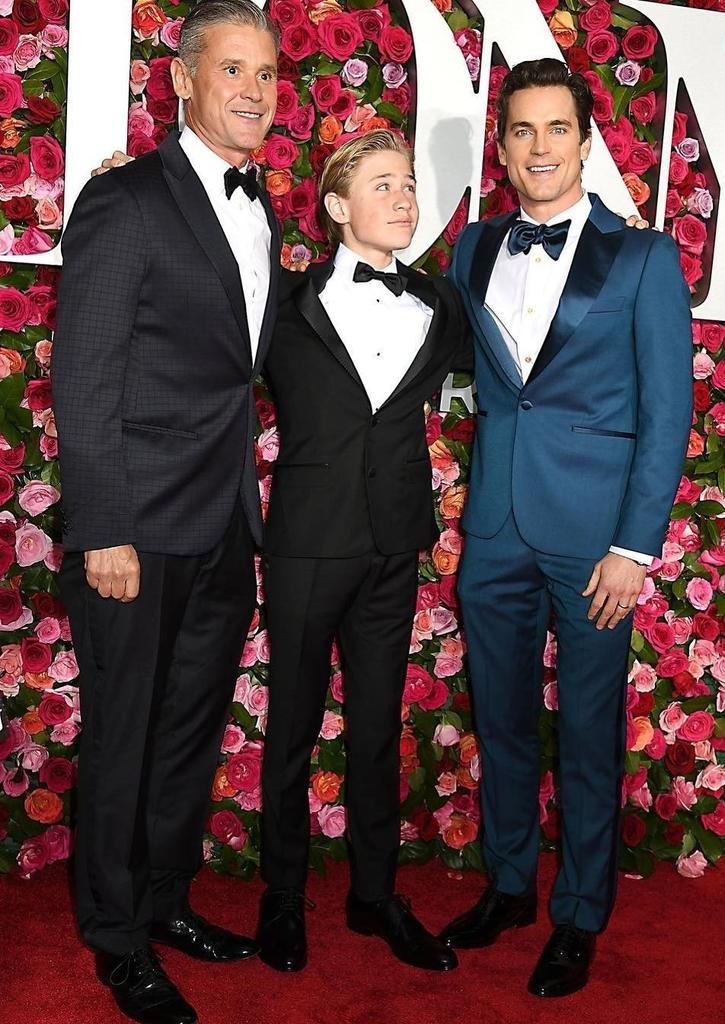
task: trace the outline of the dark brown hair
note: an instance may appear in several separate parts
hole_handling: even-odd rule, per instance
[[[591,136],[591,120],[594,101],[591,89],[585,78],[580,73],[571,73],[564,62],[553,58],[540,58],[542,59],[521,62],[512,69],[503,81],[497,103],[497,130],[499,143],[503,144],[505,135],[510,97],[516,92],[531,88],[554,86],[564,86],[569,90],[574,100],[582,143]]]

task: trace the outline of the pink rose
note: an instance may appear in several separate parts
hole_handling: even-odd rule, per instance
[[[35,629],[35,634],[40,641],[45,644],[54,644],[60,637],[60,625],[57,619],[52,617],[44,617],[37,625]]]
[[[47,136],[31,137],[30,144],[30,152],[32,165],[37,175],[46,181],[54,181],[62,175],[64,168],[64,156],[62,148],[56,140]]]
[[[702,578],[696,577],[689,582],[686,588],[686,595],[691,604],[700,611],[705,611],[711,605],[713,594],[713,589],[711,584],[706,580]]]
[[[682,855],[678,858],[676,864],[677,870],[683,877],[690,878],[697,878],[703,875],[708,863],[704,855],[698,850],[688,856]]]
[[[325,740],[332,740],[339,736],[343,729],[343,720],[340,715],[327,709],[324,714],[320,735]]]
[[[249,743],[241,752],[231,755],[227,762],[226,771],[228,782],[238,790],[245,793],[250,793],[259,788],[261,777],[261,745]]]
[[[321,808],[317,815],[320,827],[323,834],[330,838],[337,838],[344,834],[346,826],[346,814],[344,806],[327,804]]]
[[[27,771],[35,773],[42,772],[43,767],[49,759],[49,753],[48,749],[38,744],[30,744],[22,753],[20,757],[20,764]],[[40,777],[40,781],[45,782],[44,778]]]
[[[75,741],[80,731],[78,724],[71,719],[55,725],[51,733],[51,739],[53,743],[57,743],[64,746],[71,746]]]
[[[38,516],[60,500],[60,493],[57,489],[40,481],[32,481],[22,488],[18,494],[18,501],[22,509],[30,515]]]
[[[44,560],[52,549],[52,541],[46,533],[29,523],[25,523],[18,530],[16,534],[16,553],[18,564],[23,567],[33,565]]]
[[[39,37],[44,55],[52,59],[56,59],[53,50],[57,48],[65,48],[68,44],[69,37],[67,29],[60,25],[51,25],[46,26],[41,32]]]
[[[228,724],[225,729],[221,750],[225,753],[238,753],[243,747],[247,738],[239,726],[232,724]]]
[[[346,12],[340,12],[325,18],[318,27],[319,46],[322,51],[334,60],[346,61],[364,41],[363,34],[358,21],[353,15]]]
[[[272,132],[266,139],[264,150],[269,167],[274,170],[278,170],[291,167],[299,157],[300,153],[299,149],[295,142],[288,137]]]
[[[74,651],[62,651],[56,656],[48,670],[49,675],[58,682],[66,683],[70,682],[78,676],[80,672]]]
[[[17,862],[19,866],[21,877],[27,878],[33,873],[45,867],[48,862],[48,851],[43,835],[35,838],[27,839],[23,842],[17,855]]]
[[[0,73],[0,117],[4,118],[12,116],[16,111],[24,105],[24,100],[22,88],[22,80],[18,75],[5,72]],[[16,158],[6,157],[7,160],[13,160]]]
[[[648,755],[655,760],[661,760],[666,751],[667,745],[664,734],[659,728],[654,728],[653,735],[649,743],[645,746],[645,750]]]
[[[675,733],[682,727],[687,720],[687,716],[678,702],[672,702],[661,713],[659,717],[659,722],[660,726],[665,733]]]
[[[62,226],[63,220],[63,215],[55,200],[48,198],[43,198],[38,203],[36,207],[36,213],[40,227],[46,230],[58,230]]]
[[[40,41],[36,36],[30,35],[20,35],[18,45],[13,55],[14,62],[17,70],[23,72],[35,67],[39,64],[42,54],[42,46]]]
[[[462,671],[463,663],[460,657],[445,652],[441,652],[435,656],[435,672],[437,677],[442,678],[449,678],[456,675]]]
[[[658,680],[653,668],[649,665],[635,660],[632,667],[629,677],[630,681],[634,683],[636,690],[640,692],[648,692],[653,690]]]
[[[433,737],[433,742],[445,747],[451,747],[458,743],[460,737],[460,733],[453,725],[440,723],[442,724],[437,725]]]
[[[130,82],[130,89],[133,95],[139,95],[143,92],[150,77],[151,72],[147,63],[141,60],[135,60],[131,63]]]
[[[702,815],[701,821],[704,827],[721,837],[725,837],[725,803],[720,801],[713,812]]]
[[[698,775],[695,782],[695,787],[714,791],[719,790],[725,786],[725,766],[714,764],[709,764]]]
[[[691,810],[694,805],[697,801],[697,796],[693,782],[687,781],[683,776],[679,776],[673,779],[672,786],[672,791],[676,798],[680,809],[687,811]]]
[[[338,671],[332,675],[330,685],[330,691],[335,701],[341,704],[344,703],[345,694],[344,687],[344,680],[341,672]]]
[[[707,228],[703,221],[689,213],[681,217],[676,218],[673,225],[673,237],[680,247],[697,256],[702,255],[707,238]]]
[[[184,18],[177,18],[166,22],[162,27],[160,31],[160,37],[165,46],[175,51],[178,50],[180,33]]]
[[[24,794],[29,789],[29,778],[26,772],[22,768],[18,768],[13,772],[7,774],[2,783],[4,792],[11,798],[18,797]]]
[[[442,797],[449,796],[455,793],[457,788],[457,780],[455,775],[450,772],[443,772],[438,778],[435,787],[438,795]]]
[[[72,852],[73,840],[71,830],[66,826],[57,824],[49,827],[43,836],[48,854],[47,864],[53,863],[60,860],[64,860],[68,858]]]
[[[710,737],[712,734],[715,726],[715,722],[712,715],[705,711],[696,711],[689,715],[677,730],[677,736],[682,739],[691,742],[699,742]]]

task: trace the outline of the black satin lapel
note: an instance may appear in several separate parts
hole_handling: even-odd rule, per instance
[[[571,337],[586,315],[599,294],[624,238],[622,230],[603,234],[590,218],[585,224],[577,247],[572,266],[553,321],[527,382],[531,382],[545,369]]]
[[[518,215],[518,211],[514,211],[496,227],[482,231],[478,244],[472,255],[468,286],[464,291],[464,301],[468,301],[470,307],[469,312],[480,327],[480,332],[489,349],[490,353],[501,368],[506,379],[517,392],[521,386],[521,380],[514,361],[495,322],[485,307],[485,300],[493,268],[502,244],[512,224]]]
[[[345,346],[339,337],[319,297],[314,275],[308,272],[307,279],[304,286],[300,287],[294,294],[294,301],[299,311],[331,353],[366,393],[364,387],[353,362]]]
[[[189,171],[180,178],[165,168],[164,176],[184,218],[221,279],[247,347],[247,354],[251,364],[251,346],[243,291],[238,264],[201,182],[189,165]]]
[[[279,302],[280,265],[282,240],[280,227],[266,191],[260,187],[259,196],[265,211],[270,230],[270,273],[269,288],[254,367],[255,374],[263,364],[271,336]]]

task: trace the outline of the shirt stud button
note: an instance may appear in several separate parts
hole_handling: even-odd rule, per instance
[[[534,310],[534,308],[532,307],[528,307],[527,312],[529,315],[533,314]]]
[[[524,360],[527,364],[532,362],[532,357],[530,356],[526,356]]]

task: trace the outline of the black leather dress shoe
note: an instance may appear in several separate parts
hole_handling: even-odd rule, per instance
[[[282,889],[280,890],[267,890],[262,897],[257,938],[260,948],[260,957],[264,963],[276,970],[286,972],[301,971],[307,963],[307,948],[305,922],[305,907],[307,902],[303,893],[294,889]]]
[[[502,931],[511,928],[520,928],[536,923],[537,898],[535,893],[522,896],[515,896],[498,892],[493,888],[488,888],[474,907],[455,919],[444,928],[439,937],[446,945],[456,948],[481,948],[493,944]]]
[[[182,915],[170,920],[153,922],[150,931],[150,941],[175,948],[196,959],[214,962],[226,962],[242,960],[256,955],[259,951],[259,947],[253,939],[237,935],[210,923],[189,908]]]
[[[459,966],[455,953],[437,938],[427,931],[413,914],[408,899],[395,894],[383,900],[372,902],[362,901],[350,892],[347,901],[347,924],[351,930],[364,935],[377,935],[385,940],[395,956],[404,963],[423,969],[439,971],[449,971]]]
[[[555,997],[569,995],[584,987],[588,980],[590,964],[593,958],[595,946],[595,933],[568,925],[556,927],[544,949],[529,982],[528,989],[530,993],[545,997]]]
[[[102,982],[108,986],[119,1008],[124,1015],[140,1024],[197,1024],[197,1015],[162,969],[158,956],[149,947],[142,947],[124,956],[114,956],[103,953],[97,954],[97,975]]]

